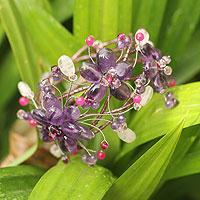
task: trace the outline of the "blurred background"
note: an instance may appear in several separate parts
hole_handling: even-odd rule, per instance
[[[8,138],[12,127],[16,120],[16,112],[19,108],[18,101],[19,95],[17,89],[17,82],[22,79],[30,83],[33,88],[35,88],[40,74],[56,63],[59,56],[64,53],[71,55],[84,43],[84,39],[91,33],[95,38],[101,40],[108,40],[114,38],[118,33],[123,32],[127,33],[132,32],[134,33],[138,28],[143,27],[150,33],[150,36],[156,47],[160,48],[164,54],[172,56],[172,67],[178,84],[182,84],[200,80],[200,23],[199,19],[200,13],[200,0],[118,0],[114,1],[104,0],[21,0],[13,0],[14,4],[9,0],[3,3],[4,7],[0,3],[0,89],[1,93],[0,104],[0,160],[3,160],[8,154],[10,150],[9,143],[13,137]],[[183,181],[187,189],[187,179],[172,184],[178,184]],[[199,181],[197,177],[189,177],[194,181]],[[171,185],[169,191],[174,191]],[[18,139],[15,138],[18,142],[23,141]],[[27,126],[23,131],[26,131]]]

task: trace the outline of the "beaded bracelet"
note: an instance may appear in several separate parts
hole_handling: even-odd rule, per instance
[[[170,109],[177,105],[178,102],[172,93],[165,90],[177,84],[172,77],[172,68],[168,65],[171,61],[170,56],[162,56],[160,50],[156,49],[153,44],[149,39],[149,33],[144,29],[139,29],[133,38],[132,34],[127,35],[123,33],[119,34],[115,39],[105,42],[95,41],[94,37],[90,35],[85,40],[86,44],[75,53],[71,58],[65,55],[61,56],[58,60],[58,64],[52,67],[49,73],[44,74],[39,84],[39,91],[36,95],[25,82],[19,82],[18,87],[19,91],[22,96],[19,100],[20,105],[24,106],[28,105],[31,99],[34,108],[30,113],[20,109],[17,114],[20,119],[27,120],[31,126],[38,128],[43,141],[48,142],[54,142],[49,151],[57,157],[62,157],[63,161],[68,162],[70,154],[74,155],[80,152],[82,156],[82,160],[90,165],[94,165],[97,160],[103,160],[106,156],[105,150],[110,146],[104,134],[104,129],[109,125],[123,142],[132,143],[136,138],[136,134],[130,129],[127,126],[125,114],[133,109],[138,111],[149,102],[152,97],[154,91],[164,95],[165,103],[166,107]],[[89,141],[93,139],[98,132],[102,135],[102,141],[98,150],[93,150],[86,147]],[[115,107],[110,103],[111,99],[116,99],[119,103],[115,104],[119,107]],[[136,71],[135,69],[137,64],[142,66],[139,73],[135,75]],[[76,72],[75,64],[82,63]],[[85,51],[89,51],[87,55],[83,55]],[[79,79],[77,74],[80,74]]]

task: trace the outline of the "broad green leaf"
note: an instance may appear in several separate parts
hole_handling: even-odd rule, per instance
[[[199,9],[200,5],[200,1],[193,0],[187,1],[189,0],[179,0],[175,10],[172,15],[169,21],[169,17],[167,22],[168,26],[167,25],[167,30],[165,30],[165,34],[162,39],[161,44],[161,49],[165,50],[168,54],[169,54],[176,60],[178,56],[180,56],[184,51],[188,42],[190,39],[197,24],[198,23],[200,14]],[[171,1],[173,6],[174,1]],[[186,24],[188,25],[186,29]]]
[[[2,24],[6,33],[12,48],[17,64],[22,80],[26,81],[27,82],[35,89],[39,76],[40,72],[40,68],[36,65],[34,58],[34,54],[30,39],[27,34],[26,30],[24,26],[22,18],[18,9],[14,1],[12,0],[1,0],[0,2],[1,10],[0,15]]]
[[[106,194],[103,199],[108,200],[116,199],[116,195],[118,199],[128,200],[134,198],[134,200],[145,200],[149,198],[157,187],[167,167],[171,157],[172,156],[180,136],[183,126],[183,120],[174,130],[167,134],[154,145],[144,154],[116,180]]]
[[[89,5],[91,1],[89,0],[75,0],[74,11],[73,29],[74,34],[76,38],[77,38],[84,43],[84,39],[90,34],[89,31],[89,15],[90,17],[89,9]]]
[[[112,184],[114,180],[113,176],[111,174],[108,170],[98,166],[89,167],[81,161],[79,159],[74,159],[68,164],[64,164],[63,162],[59,162],[56,166],[50,169],[40,180],[36,185],[31,194],[28,200],[33,200],[37,199],[44,200],[53,200],[57,199],[62,200],[68,199],[69,200],[75,200],[79,199],[84,200],[101,200],[104,194]]]
[[[188,45],[187,49],[184,54],[179,57],[177,61],[177,68],[175,65],[174,71],[176,78],[177,83],[182,83],[187,81],[193,77],[198,73],[200,72],[200,56],[199,58],[200,52],[200,39],[199,34],[200,36],[200,30],[196,31]]]
[[[176,167],[174,167],[166,177],[166,179],[172,179],[180,177],[189,175],[194,174],[200,173],[200,149],[199,151],[193,152],[188,154],[178,163]]]
[[[0,45],[2,41],[3,39],[4,33],[1,23],[0,26]]]
[[[16,86],[19,79],[19,75],[16,67],[13,55],[10,51],[3,60],[3,61],[1,64],[0,72],[1,76],[0,81],[0,91],[3,91],[3,94],[0,99],[0,111],[2,111],[8,103],[9,100],[13,97],[17,90],[17,88]],[[8,80],[13,80],[9,83],[8,85]],[[7,89],[5,91],[5,85]]]
[[[76,38],[75,38],[49,14],[43,9],[42,8],[37,6],[38,5],[29,5],[29,3],[28,2],[23,0],[21,4],[19,2],[18,4],[22,16],[23,16],[25,23],[26,28],[28,31],[30,36],[31,36],[33,44],[35,44],[36,48],[40,55],[40,60],[38,60],[38,64],[42,61],[43,66],[46,60],[48,64],[53,65],[57,63],[57,60],[61,55],[66,54],[70,56],[77,50],[80,46],[80,45]]]
[[[144,27],[150,34],[151,40],[156,43],[160,29],[161,25],[165,10],[167,0],[158,1],[156,0],[151,0],[145,1],[147,0],[141,0],[139,3],[139,5],[135,0],[135,4],[132,5],[138,9],[134,12],[137,12],[134,21],[133,27],[134,32],[139,28]]]
[[[52,14],[58,21],[63,22],[71,17],[72,17],[74,6],[74,0],[52,0],[50,1],[52,9]]]
[[[184,161],[187,156],[188,158],[188,152],[189,150],[196,140],[196,139],[200,137],[200,125],[196,125],[185,129],[184,129],[182,133],[178,144],[173,155],[170,163],[163,178],[165,180],[167,180],[169,176],[170,177],[174,176],[175,179],[176,175],[176,171],[178,171],[178,173],[177,177],[179,177],[179,170],[182,171],[184,170],[186,166],[185,167]],[[187,171],[189,175],[191,173],[192,175],[192,171]],[[200,170],[199,171],[200,173]]]
[[[137,146],[167,133],[185,116],[185,121],[184,128],[200,123],[200,115],[199,117],[200,109],[200,81],[195,83],[187,84],[180,86],[175,87],[173,90],[175,95],[179,101],[179,105],[173,109],[169,109],[165,108],[163,96],[159,94],[155,94],[152,100],[144,107],[138,112],[134,116],[129,127],[137,133],[137,139],[133,143],[129,144],[125,144],[123,149],[120,156],[122,156],[129,152]]]
[[[23,200],[27,200],[28,197],[32,189],[44,172],[44,171],[38,168],[31,166],[22,165],[22,166],[13,167],[1,168],[0,171],[0,199],[5,200],[7,199],[10,200],[18,199]]]
[[[127,0],[121,1],[119,0],[118,7],[118,33],[119,33],[123,32],[127,34],[131,32],[132,32],[132,11],[133,1],[131,0]]]

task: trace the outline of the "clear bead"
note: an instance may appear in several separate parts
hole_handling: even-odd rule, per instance
[[[20,81],[18,84],[18,89],[20,93],[23,97],[25,97],[29,99],[33,99],[34,97],[34,93],[33,92],[27,83]]]
[[[70,77],[74,76],[75,72],[75,67],[73,62],[71,58],[65,55],[62,55],[58,60],[58,66],[61,71],[65,76]]]
[[[121,129],[117,131],[116,131],[119,138],[123,141],[127,143],[131,143],[132,142],[136,139],[136,136],[135,131],[134,133],[131,129],[127,128],[124,128],[126,129]]]
[[[139,110],[141,109],[141,105],[137,103],[134,103],[133,108],[138,111]]]
[[[145,89],[144,93],[141,94],[142,99],[140,103],[142,106],[145,106],[151,99],[153,95],[153,88],[151,86],[147,86]]]

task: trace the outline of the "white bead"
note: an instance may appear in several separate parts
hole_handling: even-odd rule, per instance
[[[24,120],[23,116],[24,116],[26,112],[23,110],[21,109],[17,111],[17,117],[22,120],[23,118]]]
[[[169,76],[170,75],[172,74],[172,68],[170,66],[166,66],[164,69],[164,73]]]
[[[137,44],[141,47],[148,43],[149,41],[149,34],[146,30],[142,28],[143,29],[138,29],[136,33],[135,32],[135,36],[138,34],[138,33],[142,33],[144,35],[144,39],[142,41],[138,41],[136,38],[136,36],[135,39],[136,44]]]
[[[151,99],[153,95],[153,88],[151,86],[147,86],[145,89],[144,93],[141,94],[142,99],[140,103],[142,106],[145,106]]]
[[[31,89],[28,84],[22,81],[21,80],[18,84],[18,89],[20,93],[23,97],[25,97],[29,99],[33,99],[34,98],[34,94],[32,90]]]
[[[50,152],[54,157],[59,158],[62,156],[62,153],[59,147],[55,144],[53,144],[50,148]]]
[[[58,60],[58,66],[61,71],[65,76],[70,77],[74,75],[75,73],[75,67],[73,62],[71,58],[65,55],[62,55]]]
[[[127,143],[131,143],[132,142],[136,139],[136,136],[135,131],[134,133],[131,129],[127,128],[125,129],[123,129],[116,131],[119,138],[123,141]]]

